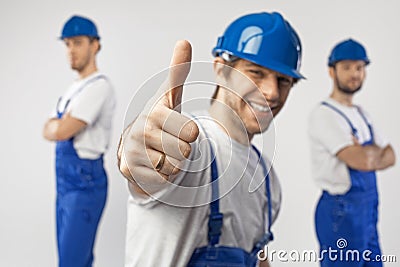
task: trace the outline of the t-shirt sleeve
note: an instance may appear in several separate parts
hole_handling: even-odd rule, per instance
[[[375,125],[373,126],[374,136],[374,141],[376,145],[382,148],[384,148],[389,145],[389,142],[387,138],[379,131],[378,127],[374,127]]]
[[[368,121],[371,126],[372,124],[372,128],[374,136],[374,143],[378,146],[382,148],[387,147],[385,146],[389,145],[389,142],[387,138],[379,129],[381,128],[377,126],[377,125],[372,119],[369,113],[362,109],[363,114],[364,114]]]
[[[341,150],[346,147],[354,144],[353,139],[352,130],[345,119],[340,115],[324,106],[318,106],[311,114],[309,118],[308,130],[311,140],[318,143],[324,147],[330,154],[335,155]]]
[[[89,85],[85,88],[82,91],[76,98],[71,101],[70,115],[73,117],[83,121],[90,125],[94,123],[101,111],[102,107],[104,103],[110,95],[111,87],[106,80],[101,79]]]
[[[57,111],[58,105],[59,103],[61,99],[61,97],[58,101],[58,102],[54,103],[48,115],[48,119],[50,119],[57,118],[58,116],[58,109]]]
[[[58,116],[57,117],[57,112],[56,108],[53,108],[49,114],[48,117],[50,119],[57,118]]]

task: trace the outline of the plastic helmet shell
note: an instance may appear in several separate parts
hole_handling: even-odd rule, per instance
[[[264,12],[245,15],[237,19],[229,25],[222,36],[218,38],[217,44],[212,51],[213,56],[218,56],[225,52],[232,55],[249,61],[264,67],[295,78],[305,78],[299,71],[300,69],[302,49],[300,40],[296,32],[286,20],[278,12],[269,13]]]
[[[65,23],[61,34],[60,39],[68,38],[78,36],[84,36],[93,37],[99,39],[100,39],[100,37],[98,33],[97,28],[93,21],[87,18],[80,16],[74,15]]]
[[[370,62],[365,49],[360,43],[352,39],[348,39],[337,44],[332,50],[330,55],[328,59],[328,66],[334,66],[338,61],[347,60],[361,60],[365,62],[367,66]]]

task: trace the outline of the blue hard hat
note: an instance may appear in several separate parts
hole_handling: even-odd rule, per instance
[[[370,62],[365,49],[360,43],[354,40],[350,39],[348,39],[337,44],[332,50],[328,60],[328,66],[334,66],[338,61],[345,60],[361,60],[365,62],[367,66]]]
[[[218,38],[217,45],[212,51],[213,56],[218,56],[225,52],[232,55],[249,61],[264,67],[295,78],[305,78],[299,71],[301,60],[301,55],[302,51],[300,39],[295,31],[287,21],[278,12],[268,13],[264,12],[245,15],[237,19],[229,25],[222,36]]]
[[[62,32],[60,38],[61,39],[77,36],[81,36],[82,35],[92,37],[99,39],[100,39],[96,26],[90,19],[80,16],[75,15],[70,18],[65,24],[62,30]]]

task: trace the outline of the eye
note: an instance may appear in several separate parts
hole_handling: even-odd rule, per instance
[[[291,87],[293,82],[293,80],[286,77],[278,77],[279,88],[280,87]]]
[[[263,72],[259,70],[255,69],[250,69],[249,71],[252,75],[257,77],[261,77],[263,76]]]
[[[79,46],[83,44],[81,43],[83,43],[81,39],[75,39],[71,41],[71,46],[73,44],[75,46]]]

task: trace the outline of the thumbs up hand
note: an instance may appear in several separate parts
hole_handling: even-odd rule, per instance
[[[147,103],[144,109],[138,116],[135,121],[128,126],[124,131],[121,138],[118,150],[118,162],[121,173],[126,177],[133,187],[134,190],[140,193],[151,193],[162,189],[164,184],[169,180],[170,176],[178,173],[184,160],[189,157],[191,150],[190,143],[196,140],[199,134],[199,130],[195,122],[180,113],[180,107],[183,90],[183,85],[190,71],[191,57],[191,46],[189,42],[184,40],[176,43],[169,70],[169,74],[165,82],[161,86],[157,92]]]

